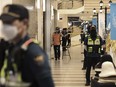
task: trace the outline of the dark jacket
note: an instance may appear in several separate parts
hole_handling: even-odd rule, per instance
[[[4,62],[4,60],[6,56],[5,52],[9,47],[9,46],[8,42],[7,42],[2,39],[0,41],[0,71],[2,69]]]
[[[47,54],[41,49],[43,48],[40,48],[37,44],[33,43],[33,42],[29,44],[28,49],[26,51],[22,49],[21,48],[21,47],[26,41],[30,39],[27,35],[26,37],[25,37],[18,43],[16,45],[13,49],[12,51],[13,55],[12,55],[14,59],[16,64],[17,64],[18,70],[20,72],[21,72],[23,82],[31,83],[32,84],[31,87],[54,87],[54,84],[52,79],[50,66],[49,63]]]

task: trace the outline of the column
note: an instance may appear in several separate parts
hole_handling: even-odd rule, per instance
[[[43,0],[38,0],[38,3],[39,7],[37,9],[37,15],[38,21],[37,19],[38,30],[38,34],[37,32],[38,36],[37,34],[38,40],[39,42],[41,47],[43,48],[43,10],[42,6],[43,8],[42,2],[43,4]]]
[[[45,51],[47,52],[49,59],[51,57],[50,53],[51,55],[51,37],[50,39],[51,35],[50,36],[51,28],[50,30],[51,26],[51,10],[50,6],[51,8],[50,1],[51,0],[45,0],[46,2],[46,3],[45,7],[46,5],[45,10],[46,10],[45,15],[45,34],[44,32],[45,36],[45,43],[44,41],[45,45]]]

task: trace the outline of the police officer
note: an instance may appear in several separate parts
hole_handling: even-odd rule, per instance
[[[33,41],[28,35],[27,31],[29,26],[29,14],[28,10],[24,7],[20,5],[12,4],[13,5],[8,5],[4,7],[2,15],[0,17],[3,23],[3,29],[2,27],[1,32],[3,35],[4,39],[13,44],[12,49],[10,49],[10,56],[12,59],[13,64],[15,68],[15,72],[21,75],[21,78],[22,82],[31,84],[28,86],[31,87],[54,87],[54,85],[51,74],[51,70],[49,65],[48,58],[47,54],[36,44]]]
[[[86,61],[87,66],[86,67],[86,82],[85,86],[89,86],[90,84],[90,77],[91,67],[94,66],[99,62],[101,53],[102,41],[101,37],[97,35],[96,29],[93,25],[90,30],[90,37],[89,35],[86,39],[85,37],[84,46],[85,50],[87,51],[86,56],[87,60]]]

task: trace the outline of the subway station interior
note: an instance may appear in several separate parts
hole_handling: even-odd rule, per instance
[[[0,0],[0,87],[116,87],[116,0]],[[14,28],[15,23],[27,23],[27,19],[28,19],[27,34],[29,39],[24,42],[21,36],[15,38],[11,40],[10,35],[11,37],[14,35],[12,31],[16,26]],[[19,5],[23,7],[28,10],[29,14],[29,20],[28,17],[21,20],[17,18],[13,19],[11,24],[3,20],[10,20],[11,22],[10,16],[15,16],[19,15],[21,17],[23,14],[23,9],[21,12],[20,8],[15,11],[15,6],[19,7]],[[18,47],[19,44],[17,44],[21,39],[23,44],[20,48],[24,48],[23,54],[19,54],[19,50],[16,55],[15,52],[12,52],[13,47]],[[21,61],[15,64],[21,68],[18,72],[18,69],[7,69],[11,65],[15,65],[8,62],[13,59],[13,64],[15,61]],[[2,44],[2,39],[10,45],[6,50],[6,44]],[[17,79],[20,72],[22,79],[19,83]],[[21,55],[20,59],[14,58],[14,54],[16,56]],[[34,42],[38,44],[38,46],[34,46]],[[8,36],[6,40],[4,35]],[[12,44],[12,49],[9,48]],[[7,68],[3,70],[4,66]],[[5,55],[4,59],[2,54]],[[14,33],[20,31],[14,31]],[[24,46],[25,44],[30,46]],[[13,53],[13,56],[9,55]],[[26,59],[22,59],[23,56]],[[24,26],[22,29],[26,28]],[[25,31],[24,29],[21,33]],[[14,5],[14,8],[11,6]],[[8,41],[8,37],[10,38]],[[5,49],[5,51],[1,49]],[[32,39],[34,40],[31,42]],[[29,54],[28,52],[29,49]]]

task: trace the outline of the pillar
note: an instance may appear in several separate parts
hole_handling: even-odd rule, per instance
[[[38,25],[37,29],[38,27],[37,32],[38,32],[37,35],[38,33],[37,38],[39,42],[41,47],[43,48],[43,10],[42,6],[43,8],[42,2],[43,4],[43,0],[39,0],[40,2],[39,6],[40,4],[40,8],[37,8],[37,20],[38,18],[37,23],[37,27]]]
[[[51,37],[50,39],[51,35],[50,36],[51,28],[50,30],[51,26],[51,7],[50,0],[46,0],[46,4],[45,7],[46,5],[45,10],[46,10],[45,15],[45,43],[44,41],[45,45],[45,50],[48,55],[49,59],[51,57],[50,53],[51,55]]]

